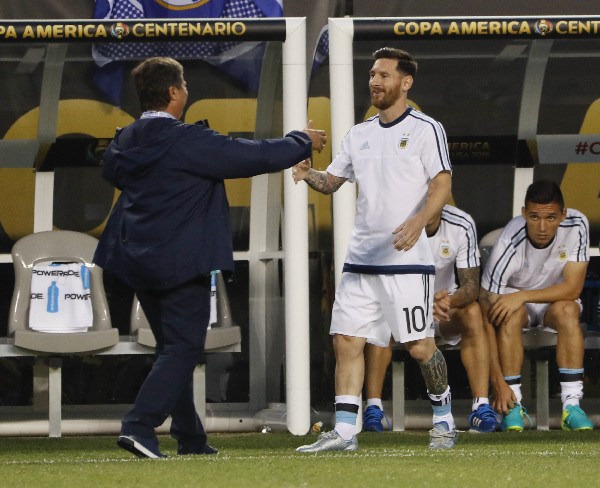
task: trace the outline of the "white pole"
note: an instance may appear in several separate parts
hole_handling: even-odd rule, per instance
[[[355,122],[354,104],[353,39],[354,29],[353,18],[329,18],[329,53],[332,143],[333,154],[340,150],[343,138]],[[356,210],[356,185],[346,182],[333,196],[334,266],[336,289],[339,284],[351,234],[354,223]],[[362,430],[362,400],[359,409],[356,428],[357,433]]]
[[[353,20],[349,18],[329,18],[329,55],[330,77],[332,155],[336,154],[340,149],[343,137],[354,124],[353,44]],[[334,266],[336,288],[339,283],[351,233],[354,224],[356,196],[356,185],[346,182],[333,196]]]
[[[294,185],[290,169],[284,171],[284,204],[285,300],[287,428],[293,435],[304,435],[310,430],[310,374],[309,327],[308,203],[307,184]],[[307,120],[306,47],[306,20],[302,18],[286,18],[286,40],[283,44],[283,122],[284,132],[305,127]]]
[[[53,229],[53,201],[54,179],[54,171],[35,172],[35,188],[34,211],[34,232],[49,231]]]

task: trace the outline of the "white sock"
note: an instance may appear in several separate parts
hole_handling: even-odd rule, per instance
[[[441,422],[446,422],[450,430],[455,430],[455,423],[451,411],[451,395],[450,388],[448,385],[445,392],[440,395],[437,395],[427,392],[430,399],[434,413],[433,416],[433,424]]]
[[[480,405],[484,404],[488,404],[489,406],[489,397],[476,397],[473,399],[472,406],[472,411],[476,411]]]
[[[368,399],[367,400],[366,406],[368,409],[368,407],[373,405],[378,407],[381,411],[383,411],[383,407],[381,398],[370,398]]]
[[[356,406],[355,412],[343,411],[339,411],[336,406],[336,421],[334,429],[344,440],[350,440],[355,435],[356,429],[357,412],[360,404],[360,397],[349,395],[339,395],[335,397],[335,404],[347,404]]]
[[[433,424],[435,424],[441,422],[445,422],[448,424],[449,430],[454,430],[455,428],[455,423],[452,413],[447,413],[449,414],[439,416],[437,415],[433,415]]]
[[[560,382],[561,388],[561,400],[563,405],[562,408],[564,411],[568,405],[572,405],[579,406],[579,401],[583,396],[583,381],[570,381],[568,382]]]
[[[349,440],[353,438],[356,432],[356,428],[355,425],[350,424],[342,422],[336,422],[334,430],[345,440]]]
[[[520,384],[509,385],[509,386],[513,391],[516,397],[518,403],[522,404],[522,397],[521,388],[521,384],[519,383]]]

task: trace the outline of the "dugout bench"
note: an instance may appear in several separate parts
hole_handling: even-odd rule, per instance
[[[522,375],[522,388],[524,399],[535,400],[534,403],[525,405],[530,413],[535,413],[535,429],[540,430],[549,430],[550,426],[549,359],[555,352],[557,336],[553,333],[532,328],[523,334],[523,345],[525,352]],[[405,431],[405,361],[408,355],[405,349],[400,345],[395,347],[392,357],[392,431]],[[600,349],[600,332],[584,332],[585,350],[594,349]],[[535,367],[535,396],[532,390],[531,379],[531,367]],[[442,352],[446,351],[459,350],[459,346],[442,347]]]

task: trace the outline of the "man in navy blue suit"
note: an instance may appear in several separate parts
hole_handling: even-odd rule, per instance
[[[134,68],[132,75],[143,112],[140,119],[123,129],[119,129],[105,154],[103,176],[122,192],[98,244],[94,262],[123,280],[133,288],[148,319],[157,342],[155,362],[139,392],[132,410],[124,416],[117,444],[140,457],[163,458],[154,429],[162,424],[170,414],[172,419],[171,434],[178,442],[178,454],[214,454],[218,451],[207,443],[207,436],[194,407],[192,385],[193,371],[203,352],[210,311],[210,272],[214,270],[233,271],[232,241],[224,179],[246,177],[282,170],[310,157],[312,149],[321,150],[326,142],[326,132],[308,127],[302,131],[293,131],[279,139],[255,140],[233,139],[215,132],[203,124],[186,124],[181,121],[188,94],[181,64],[170,58],[149,58]]]

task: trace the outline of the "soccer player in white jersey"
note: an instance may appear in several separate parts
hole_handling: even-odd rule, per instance
[[[522,215],[514,218],[508,223],[495,243],[485,267],[480,295],[483,316],[490,343],[491,363],[491,383],[495,396],[494,405],[497,411],[504,413],[503,425],[506,430],[522,431],[524,427],[521,388],[521,369],[523,360],[522,329],[535,326],[557,333],[556,359],[559,371],[563,409],[561,427],[565,430],[592,430],[593,424],[578,404],[583,395],[583,376],[584,339],[579,320],[582,308],[579,298],[583,288],[589,257],[589,228],[587,218],[577,210],[565,208],[561,190],[555,182],[540,180],[530,185],[526,193]]]
[[[295,182],[303,180],[312,188],[326,194],[334,193],[345,181],[358,182],[359,194],[356,206],[356,216],[342,275],[333,306],[331,327],[336,361],[335,385],[336,421],[334,430],[322,434],[315,443],[297,449],[301,452],[358,449],[355,427],[364,377],[364,347],[367,339],[383,346],[388,344],[390,336],[405,344],[410,354],[420,364],[434,412],[429,446],[434,450],[454,447],[457,435],[451,411],[445,359],[435,345],[432,313],[434,264],[424,230],[428,221],[441,210],[451,193],[451,168],[444,129],[440,123],[407,105],[407,96],[417,70],[417,64],[407,52],[398,49],[382,48],[374,53],[374,63],[370,71],[369,86],[372,104],[380,110],[377,115],[353,127],[344,138],[340,152],[324,172],[310,169],[310,160],[293,167]]]
[[[473,397],[472,410],[467,422],[471,431],[488,433],[501,430],[498,416],[489,403],[489,355],[487,339],[478,302],[480,271],[480,258],[475,223],[468,213],[447,204],[425,227],[429,245],[435,261],[434,312],[437,345],[460,345],[461,358],[466,370]],[[368,341],[365,351],[366,362],[365,385],[367,404],[364,414],[363,430],[379,432],[383,430],[382,420],[384,416],[381,396],[386,372],[391,360],[392,352],[391,347],[381,347]]]

